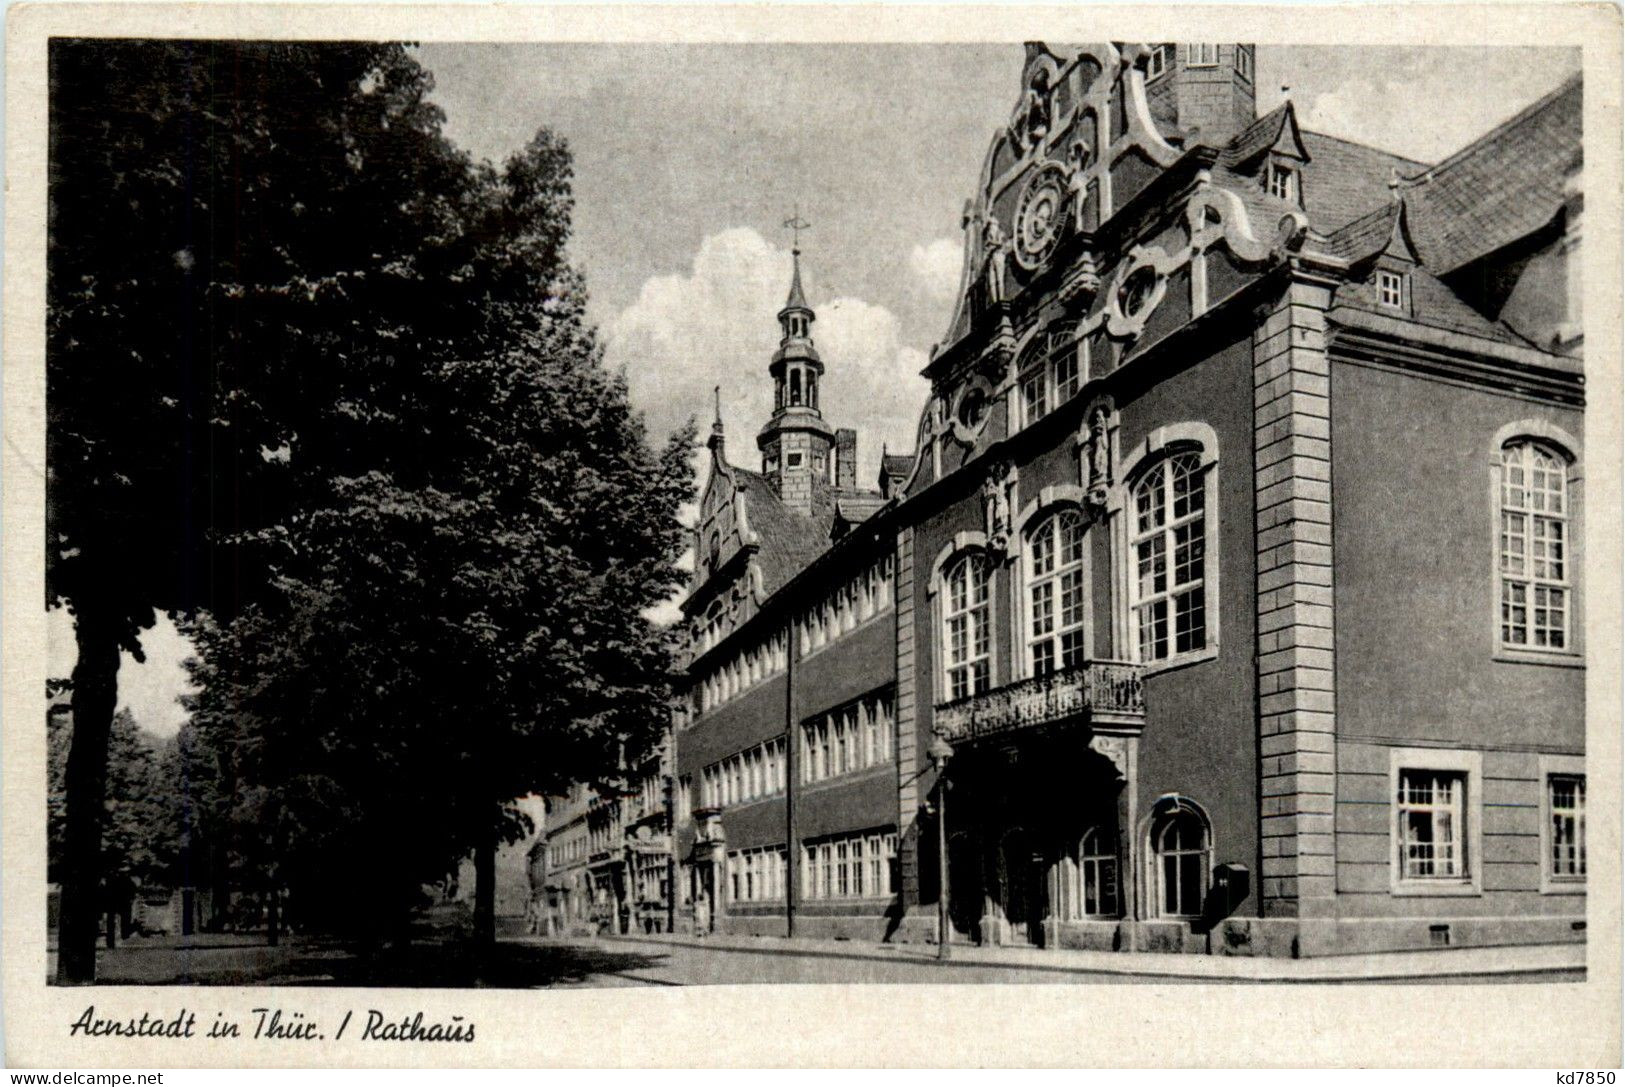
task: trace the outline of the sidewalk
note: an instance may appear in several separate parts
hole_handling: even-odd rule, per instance
[[[1422,950],[1301,959],[1153,953],[1131,953],[1014,947],[983,947],[955,944],[945,970],[960,966],[1024,967],[1037,971],[1126,975],[1166,979],[1258,982],[1425,981],[1432,979],[1481,977],[1485,979],[1569,971],[1583,977],[1586,960],[1586,944],[1568,944]],[[790,955],[899,961],[936,961],[935,944],[871,944],[832,940],[713,935],[703,938],[681,935],[627,935],[601,937],[606,941],[748,951],[768,955]]]

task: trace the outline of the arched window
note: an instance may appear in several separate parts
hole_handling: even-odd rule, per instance
[[[1083,836],[1080,845],[1079,860],[1082,914],[1086,917],[1116,917],[1119,911],[1117,885],[1117,859],[1112,838],[1100,827],[1091,827]]]
[[[988,573],[983,556],[978,552],[964,552],[944,572],[943,623],[944,662],[949,700],[956,700],[988,690],[990,685],[991,625]]]
[[[1531,440],[1517,439],[1502,448],[1498,553],[1500,584],[1500,639],[1508,647],[1553,650],[1569,649],[1570,575],[1567,550],[1569,509],[1566,459],[1556,450]]]
[[[1158,462],[1145,473],[1133,488],[1132,556],[1135,565],[1132,578],[1133,612],[1140,662],[1148,663],[1203,649],[1208,644],[1204,584],[1207,553],[1207,530],[1201,462],[1197,452],[1182,452]]]
[[[1151,836],[1154,866],[1154,902],[1159,915],[1164,917],[1191,918],[1200,916],[1208,885],[1211,848],[1205,819],[1192,808],[1180,806],[1167,811],[1153,822]]]
[[[802,404],[802,377],[800,368],[791,368],[790,373],[790,405],[795,406]]]
[[[1080,511],[1065,507],[1043,518],[1026,533],[1026,608],[1028,665],[1035,676],[1084,664],[1084,522]]]

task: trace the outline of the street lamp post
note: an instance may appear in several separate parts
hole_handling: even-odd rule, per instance
[[[949,915],[949,867],[946,828],[946,800],[948,784],[945,774],[946,766],[953,753],[952,746],[938,733],[927,750],[928,756],[936,772],[937,778],[935,782],[938,847],[939,886],[938,903],[938,959],[945,962],[951,958],[951,929]]]

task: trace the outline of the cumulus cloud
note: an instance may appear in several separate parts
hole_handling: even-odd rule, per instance
[[[767,368],[780,336],[776,316],[785,299],[791,273],[791,254],[748,228],[733,228],[705,238],[686,273],[654,277],[645,282],[637,300],[603,324],[607,363],[625,368],[633,404],[645,411],[654,434],[669,432],[691,415],[700,422],[702,441],[713,413],[713,387],[719,387],[731,462],[746,467],[760,466],[755,436],[772,411],[772,387]],[[859,483],[873,485],[883,441],[894,451],[912,449],[915,422],[929,388],[917,374],[927,361],[924,352],[903,342],[897,317],[888,308],[860,299],[819,297],[816,268],[804,268],[804,281],[817,316],[812,335],[827,368],[820,399],[824,416],[834,427],[855,427],[859,432]]]
[[[909,258],[910,269],[919,280],[928,297],[935,301],[947,301],[953,299],[958,290],[963,265],[963,241],[951,238],[939,238],[926,245],[914,245]]]

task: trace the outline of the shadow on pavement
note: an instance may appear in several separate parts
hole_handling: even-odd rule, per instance
[[[207,946],[182,946],[170,941],[131,941],[98,954],[98,984],[166,985],[171,984],[461,988],[533,988],[578,984],[602,976],[662,985],[661,981],[629,975],[658,968],[670,957],[664,952],[567,945],[534,945],[500,942],[480,966],[481,957],[463,941],[420,942],[364,954],[345,944],[301,939],[277,947],[237,942]]]

